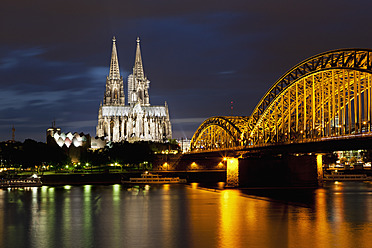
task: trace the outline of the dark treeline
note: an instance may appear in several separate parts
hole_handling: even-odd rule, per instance
[[[105,164],[114,163],[125,165],[136,165],[144,163],[150,164],[154,161],[155,155],[165,151],[176,150],[180,151],[180,148],[176,141],[171,141],[168,143],[163,143],[143,141],[137,142],[132,143],[124,141],[119,143],[113,143],[111,147],[105,147],[104,149],[94,150],[87,150],[87,152],[81,156],[81,161],[85,163],[92,163],[92,165],[97,166]]]
[[[30,139],[26,139],[23,143],[19,142],[0,142],[0,149],[1,163],[3,166],[20,167],[21,164],[23,168],[27,168],[42,165],[49,165],[58,166],[70,162],[69,158],[66,154],[61,148],[54,146],[50,146],[45,143],[35,141]]]
[[[148,142],[142,141],[133,143],[125,142],[115,143],[102,149],[97,150],[81,149],[80,154],[81,167],[87,163],[92,166],[99,166],[114,163],[125,165],[151,164],[154,160],[155,154],[163,152],[167,150],[181,150],[177,142],[173,141],[166,143]],[[51,165],[55,168],[62,168],[67,164],[71,164],[71,160],[68,155],[68,150],[61,148],[57,145],[48,145],[45,143],[28,139],[23,142],[0,142],[0,153],[1,165],[7,167],[16,167],[29,168],[42,165]]]

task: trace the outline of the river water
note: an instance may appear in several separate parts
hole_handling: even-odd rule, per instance
[[[323,188],[305,190],[285,189],[221,189],[201,188],[198,184],[184,185],[171,185],[132,187],[121,185],[101,185],[69,186],[16,189],[0,189],[0,247],[173,247],[280,247],[372,247],[372,183],[356,182],[330,183]]]

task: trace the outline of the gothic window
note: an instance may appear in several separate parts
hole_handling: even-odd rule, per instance
[[[127,131],[127,124],[128,123],[124,122],[124,131],[123,135],[125,138]]]
[[[110,124],[110,133],[111,141],[113,136],[114,130],[114,121],[111,121]]]
[[[108,124],[105,122],[104,125],[104,136],[107,136],[109,132]]]
[[[112,98],[117,99],[118,99],[118,92],[116,88],[114,91],[114,97]]]
[[[139,97],[142,102],[144,98],[143,91],[140,91],[140,95],[139,93],[140,96]]]

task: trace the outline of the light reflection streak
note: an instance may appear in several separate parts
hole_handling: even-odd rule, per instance
[[[192,189],[197,189],[198,187],[198,183],[192,182],[194,183],[190,183]]]
[[[152,231],[150,223],[158,223],[158,225],[162,224],[161,217],[161,210],[156,205],[152,204],[146,190],[146,185],[145,189],[136,185],[131,188],[127,188],[127,192],[124,192],[122,200],[126,203],[121,207],[120,218],[120,225],[126,227],[131,227],[126,229],[126,232],[120,235],[126,240],[125,245],[128,247],[134,247],[139,244],[143,247],[151,247],[155,244],[151,242],[151,239],[145,238],[151,236]],[[156,231],[157,233],[161,232],[161,228],[158,226]],[[120,248],[123,244],[122,243],[118,245]],[[121,239],[117,239],[120,241]]]
[[[238,203],[236,199],[237,195],[236,191],[228,190],[222,192],[220,199],[220,214],[221,218],[220,222],[219,235],[221,237],[219,247],[238,247],[240,242],[233,233],[240,231],[236,229],[238,229],[239,225],[237,225],[236,219],[241,217],[241,213],[235,212],[236,208],[235,208]]]
[[[35,187],[31,188],[32,195],[31,206],[30,213],[31,211],[31,220],[29,230],[31,230],[31,234],[30,236],[31,240],[30,242],[34,244],[39,244],[40,247],[46,247],[50,246],[54,242],[53,237],[49,234],[50,230],[54,228],[55,224],[55,210],[54,212],[55,204],[54,200],[55,196],[54,188],[43,186],[39,188]],[[42,240],[38,240],[41,235],[43,238]]]
[[[172,240],[166,237],[172,237],[172,227],[173,229],[172,222],[172,215],[171,202],[169,190],[170,190],[170,185],[168,184],[164,184],[163,187],[164,192],[162,196],[161,221],[162,219],[162,242],[161,247],[175,247],[168,243]]]
[[[86,196],[90,196],[91,191],[92,187],[92,185],[84,185],[84,193],[88,195],[84,195]]]
[[[164,190],[169,191],[169,189],[170,185],[168,184],[164,184],[163,187]]]
[[[218,182],[217,184],[217,188],[221,190],[224,189],[225,186],[225,182]]]
[[[316,235],[314,235],[313,240],[309,240],[309,244],[314,244],[320,243],[324,245],[328,243],[330,238],[327,234],[329,231],[330,226],[328,224],[327,220],[328,218],[326,210],[327,210],[327,195],[325,189],[317,189],[317,196],[315,204],[316,211],[315,212],[315,221],[313,222],[306,218],[301,221],[302,222],[297,221],[300,226],[307,226],[311,225],[312,227],[309,229],[304,228],[300,229],[303,232],[299,232],[299,235],[311,235],[316,229]]]
[[[151,205],[151,201],[149,197],[148,196],[149,191],[145,189],[149,189],[150,189],[150,186],[149,185],[145,185],[145,188],[143,191],[143,195],[144,197],[142,198],[143,204],[142,208],[143,214],[142,218],[142,223],[140,223],[143,231],[144,236],[145,235],[151,235],[151,227],[149,224],[152,220],[152,218],[154,218],[152,211]],[[154,245],[152,244],[146,240],[144,243],[147,244],[144,246],[150,246]]]
[[[5,247],[4,240],[4,231],[5,221],[4,217],[5,209],[4,203],[5,199],[5,195],[6,195],[4,190],[2,189],[0,189],[0,247]]]
[[[37,188],[33,188],[32,191],[32,198],[30,212],[31,210],[31,216],[30,227],[31,233],[35,234],[31,236],[31,243],[38,242],[32,238],[36,237],[36,233],[37,234],[45,235],[44,230],[45,232],[45,228],[40,228],[40,222],[46,220],[41,217],[39,209],[42,207],[39,204],[39,197],[38,193],[39,189]],[[40,188],[40,193],[45,193],[48,187],[44,186]]]
[[[84,194],[83,201],[83,214],[84,216],[82,222],[83,220],[83,226],[84,226],[82,234],[83,234],[83,240],[85,240],[85,245],[88,247],[93,247],[93,220],[93,215],[92,194],[92,185],[85,185],[83,190]]]
[[[268,221],[268,219],[272,218],[272,213],[267,211],[270,207],[270,202],[265,200],[260,200],[243,197],[239,190],[225,190],[221,192],[219,208],[220,209],[219,218],[219,227],[218,232],[219,240],[218,247],[250,247],[250,244],[255,244],[260,243],[260,247],[277,247],[278,243],[275,241],[279,238],[286,240],[287,233],[286,228],[287,224],[287,220],[281,221],[277,224],[273,225],[273,223]],[[262,238],[262,233],[270,233],[270,238]]]
[[[219,233],[220,210],[219,207],[218,197],[216,202],[210,199],[217,196],[220,197],[219,193],[212,192],[208,191],[195,189],[198,184],[195,184],[190,186],[192,187],[191,193],[188,197],[188,201],[189,221],[189,226],[188,230],[192,231],[192,238],[189,243],[189,247],[218,247],[217,244],[220,238],[215,235]]]
[[[33,187],[32,190],[32,200],[33,204],[36,204],[38,199],[38,190],[40,190],[36,187]],[[43,187],[45,187],[44,185]]]
[[[120,216],[121,199],[120,196],[121,188],[119,184],[114,184],[116,185],[112,185],[112,208],[114,209],[112,209],[114,216]],[[114,233],[113,237],[118,237],[120,236],[120,218],[116,218],[114,217],[111,222],[112,222],[112,232]],[[116,238],[112,238],[112,242],[110,245],[113,247],[119,247],[123,244],[120,244],[120,239]]]
[[[120,185],[118,184],[116,184],[112,186],[113,192],[113,201],[114,205],[120,205]]]
[[[61,234],[63,238],[61,241],[62,241],[62,246],[65,247],[72,247],[71,238],[71,223],[70,222],[72,218],[71,211],[71,191],[70,193],[71,185],[67,185],[63,187],[65,189],[62,201],[62,232]]]

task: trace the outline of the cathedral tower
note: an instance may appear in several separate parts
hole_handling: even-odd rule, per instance
[[[103,105],[106,106],[117,105],[117,106],[121,105],[125,105],[125,99],[123,87],[123,79],[120,75],[119,65],[118,60],[116,45],[116,41],[115,37],[113,37],[112,52],[111,58],[110,69],[109,74],[106,79],[106,88]]]
[[[120,74],[118,58],[116,44],[116,39],[117,38],[113,37],[112,42],[112,49],[110,67],[109,74],[106,78],[106,88],[103,101],[100,105],[98,119],[98,124],[96,130],[96,135],[99,137],[108,137],[112,139],[114,135],[114,129],[118,129],[118,127],[114,127],[115,122],[111,121],[108,122],[103,116],[102,111],[103,106],[125,106],[125,99],[123,83],[123,78]]]
[[[144,106],[148,106],[150,105],[149,100],[149,95],[148,91],[150,83],[150,82],[145,76],[143,67],[141,54],[140,47],[140,40],[138,36],[137,38],[137,46],[136,50],[135,61],[133,69],[133,73],[128,77],[128,101],[129,105],[133,106],[137,103],[139,103]]]

